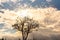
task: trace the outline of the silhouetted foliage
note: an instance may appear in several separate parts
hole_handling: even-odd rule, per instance
[[[28,35],[31,31],[31,29],[36,29],[34,28],[39,27],[39,23],[36,21],[27,17],[24,17],[21,21],[21,19],[17,17],[17,21],[16,19],[17,22],[13,25],[12,26],[16,29],[22,32],[22,34],[23,40],[27,40]]]
[[[0,40],[4,40],[4,38],[0,39]]]

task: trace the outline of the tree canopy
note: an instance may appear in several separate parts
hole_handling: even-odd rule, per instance
[[[25,17],[22,19],[21,19],[18,17],[17,16],[16,23],[13,25],[12,25],[14,28],[22,32],[23,40],[26,40],[28,36],[28,35],[31,31],[31,29],[36,29],[34,28],[39,27],[39,25],[38,21],[34,20],[32,19],[34,18],[31,19],[27,17]]]

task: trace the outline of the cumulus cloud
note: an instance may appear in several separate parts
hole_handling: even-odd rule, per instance
[[[50,32],[56,33],[54,32],[59,32],[60,30],[60,26],[59,28],[60,24],[59,26],[60,22],[60,13],[59,15],[60,11],[60,10],[58,10],[55,8],[50,7],[48,8],[36,8],[38,9],[32,8],[25,8],[27,9],[23,8],[25,9],[19,8],[21,9],[17,8],[17,10],[7,10],[9,9],[5,10],[7,9],[3,10],[1,10],[5,13],[0,12],[0,17],[1,15],[0,19],[0,23],[4,23],[4,24],[3,28],[1,25],[2,28],[0,30],[1,34],[4,34],[2,35],[6,34],[8,37],[9,33],[11,35],[17,35],[15,34],[22,35],[20,34],[21,32],[20,33],[15,31],[18,31],[14,29],[13,30],[12,26],[16,21],[17,16],[22,17],[20,16],[24,17],[27,16],[34,19],[35,20],[37,20],[40,24],[40,26],[38,30],[39,30],[40,33],[40,30],[44,32],[45,33],[46,31],[49,35]],[[8,34],[7,35],[7,33],[8,33]]]
[[[2,36],[10,36],[10,35],[15,37],[17,37],[17,36],[19,37],[22,36],[20,31],[20,32],[12,28],[12,26],[16,22],[16,19],[18,15],[19,17],[24,17],[27,16],[34,19],[34,20],[37,20],[40,23],[40,26],[39,29],[38,29],[40,33],[38,33],[36,32],[37,34],[39,34],[39,35],[37,35],[37,36],[40,36],[41,35],[42,36],[42,38],[44,37],[47,40],[46,38],[50,39],[50,38],[48,38],[48,36],[45,37],[45,35],[43,33],[47,32],[46,34],[49,35],[49,33],[51,34],[52,33],[52,34],[56,32],[58,32],[58,33],[60,32],[60,27],[59,27],[60,25],[59,25],[60,24],[60,10],[57,10],[56,8],[48,7],[48,8],[38,8],[38,6],[40,6],[40,4],[39,3],[43,3],[45,5],[45,4],[49,4],[47,2],[51,2],[52,0],[45,0],[48,1],[46,2],[45,1],[44,2],[41,0],[41,2],[39,0],[28,0],[28,1],[26,0],[24,1],[24,0],[0,0],[0,8],[3,8],[0,10],[0,34],[1,36],[0,37],[1,38]],[[34,35],[36,35],[35,33],[30,34],[32,35],[32,38],[33,38],[33,36],[34,36],[34,39],[36,36],[34,36]],[[35,6],[37,6],[37,8],[34,8]],[[42,35],[40,34],[41,32],[42,31]],[[10,10],[10,9],[14,9],[14,10]],[[37,5],[36,3],[38,3]],[[34,35],[31,34],[34,34]],[[42,30],[40,31],[40,30]],[[52,32],[54,32],[52,33]],[[29,38],[31,38],[29,37]],[[47,33],[48,33],[48,34]],[[17,34],[17,35],[16,35]],[[54,37],[53,38],[54,38]]]

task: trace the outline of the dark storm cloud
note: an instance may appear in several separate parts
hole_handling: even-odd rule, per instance
[[[60,0],[53,0],[49,2],[48,3],[49,0],[48,1],[44,0],[36,0],[33,2],[30,0],[20,0],[22,1],[18,0],[15,2],[15,3],[11,1],[5,2],[1,2],[0,7],[0,9],[8,9],[12,10],[22,5],[23,8],[24,4],[25,4],[30,7],[30,6],[33,7],[37,7],[35,6],[40,7],[48,7],[52,6],[57,8],[60,9]],[[3,5],[3,6],[2,7],[2,5]]]
[[[54,7],[57,7],[55,8],[60,9],[60,0],[52,0],[51,4],[52,3],[53,6],[54,4]]]
[[[11,1],[7,2],[5,2],[1,3],[0,7],[2,8],[0,9],[10,9],[11,10],[15,8],[16,7],[14,3]]]
[[[48,7],[50,4],[45,0],[38,0],[34,1],[32,4],[31,2],[32,7],[36,7],[34,6],[41,7]]]
[[[50,5],[50,3],[45,0],[36,0],[33,2],[30,0],[22,0],[20,1],[18,0],[15,2],[10,1],[6,2],[1,2],[0,6],[0,10],[1,8],[4,9],[8,9],[12,10],[22,5],[22,7],[23,7],[25,3],[28,7],[32,6],[30,7],[36,7],[37,5],[37,9],[39,7],[49,7]],[[2,7],[2,5],[3,5],[3,6]]]

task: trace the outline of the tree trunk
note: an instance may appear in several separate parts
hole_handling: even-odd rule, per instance
[[[22,32],[22,34],[23,40],[27,40],[28,34],[27,32]]]

